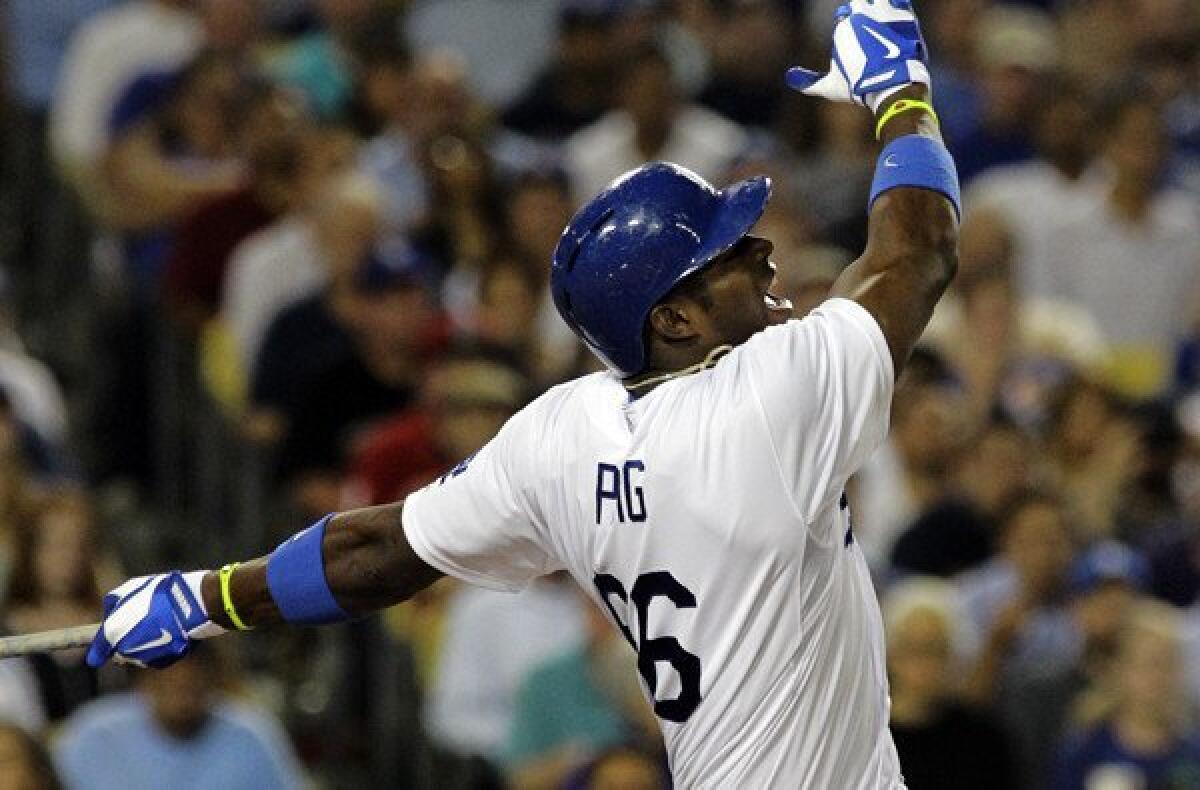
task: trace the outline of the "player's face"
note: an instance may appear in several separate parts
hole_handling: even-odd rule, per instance
[[[711,305],[706,308],[708,329],[713,335],[714,345],[725,343],[737,346],[770,325],[783,323],[793,316],[792,303],[770,292],[775,279],[776,266],[769,260],[775,246],[764,238],[748,235],[703,272]]]

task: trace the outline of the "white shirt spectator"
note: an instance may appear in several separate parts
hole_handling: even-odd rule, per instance
[[[25,659],[12,659],[0,660],[0,720],[12,723],[31,733],[38,733],[45,726],[46,718],[39,696],[37,682],[31,667]]]
[[[283,309],[319,291],[327,281],[328,273],[322,262],[312,229],[306,221],[296,217],[285,217],[244,240],[234,249],[224,283],[221,315],[232,335],[245,369],[252,370],[271,322]]]
[[[0,388],[8,398],[14,414],[18,420],[34,431],[42,440],[55,447],[62,448],[67,442],[67,414],[65,402],[60,388],[49,368],[24,352],[15,336],[11,336],[11,342],[0,334]]]
[[[464,586],[457,590],[448,608],[442,657],[428,705],[427,723],[434,737],[459,753],[499,757],[505,745],[520,684],[536,665],[582,644],[585,630],[583,604],[571,584],[547,580],[534,583],[517,596]]]
[[[72,41],[64,63],[58,92],[51,112],[49,133],[52,149],[60,164],[71,174],[94,166],[108,143],[110,116],[120,95],[138,76],[175,70],[186,64],[203,44],[203,30],[197,17],[190,12],[157,0],[132,0],[93,17],[82,26]]]
[[[1083,307],[1094,317],[1119,358],[1147,365],[1145,375],[1151,376],[1150,366],[1163,375],[1169,367],[1168,356],[1179,339],[1194,326],[1196,316],[1197,292],[1200,282],[1200,214],[1196,202],[1180,191],[1164,191],[1154,197],[1143,220],[1135,224],[1115,214],[1108,202],[1095,202],[1063,223],[1050,243],[1051,288],[1057,295]]]
[[[569,176],[572,194],[577,201],[583,201],[599,192],[618,176],[643,164],[646,158],[637,148],[635,134],[635,126],[629,115],[622,111],[613,111],[572,135],[565,144],[565,164]],[[744,149],[747,143],[747,133],[739,125],[708,109],[694,105],[686,105],[680,109],[666,142],[654,158],[676,163],[696,172],[707,180],[719,182],[725,175],[732,162]]]
[[[1059,229],[1102,200],[1105,179],[1099,171],[1094,170],[1073,181],[1067,178],[1055,167],[1045,161],[1032,161],[990,169],[975,178],[964,196],[964,204],[975,210],[996,211],[1005,222],[1013,237],[1018,289],[1025,298],[1050,298],[1055,296],[1052,252],[1052,242]]]
[[[510,0],[417,0],[409,4],[406,27],[409,42],[418,50],[452,50],[466,59],[473,90],[492,106],[503,106],[518,96],[550,56],[554,40],[560,0],[521,0],[519,6]]]

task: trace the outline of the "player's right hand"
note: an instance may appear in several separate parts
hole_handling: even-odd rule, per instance
[[[98,667],[110,659],[143,667],[165,668],[187,654],[192,640],[210,637],[224,632],[224,628],[212,622],[208,616],[200,592],[200,583],[206,571],[173,572],[131,579],[108,593],[104,599],[104,620],[85,658],[89,666]]]
[[[926,61],[926,48],[910,0],[853,0],[838,8],[835,17],[832,60],[829,71],[823,74],[798,67],[790,68],[785,78],[790,87],[803,93],[832,100],[859,103],[875,111],[886,98],[913,83],[931,84]]]

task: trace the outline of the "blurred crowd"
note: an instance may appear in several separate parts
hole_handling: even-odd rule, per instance
[[[574,208],[620,173],[650,159],[673,160],[718,183],[765,171],[775,194],[757,232],[775,241],[780,292],[808,311],[866,243],[866,200],[877,150],[865,110],[788,95],[781,79],[788,64],[825,65],[834,1],[745,0],[6,0],[0,6],[0,629],[20,633],[98,620],[101,594],[127,575],[252,556],[327,511],[396,500],[454,467],[544,388],[598,367],[556,315],[547,289],[551,251]],[[890,439],[851,483],[855,533],[870,561],[885,613],[894,734],[910,788],[1200,788],[1200,4],[1194,0],[920,0],[941,127],[965,186],[960,273],[897,388]],[[385,615],[330,629],[268,632],[213,642],[163,674],[83,669],[79,651],[0,662],[0,788],[167,787],[183,776],[204,787],[658,788],[668,786],[657,726],[638,688],[632,652],[567,578],[547,577],[514,597],[444,581]]]

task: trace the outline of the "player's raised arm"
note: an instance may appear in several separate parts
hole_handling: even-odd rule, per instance
[[[867,250],[837,279],[831,294],[855,299],[877,319],[890,348],[897,376],[925,327],[935,305],[956,272],[958,219],[961,212],[957,176],[952,159],[942,144],[930,98],[930,79],[925,63],[925,46],[910,2],[906,0],[855,0],[839,10],[834,33],[834,58],[829,72],[823,75],[796,68],[787,74],[790,86],[807,94],[838,101],[853,101],[870,109],[876,117],[877,136],[883,143],[871,195]]]
[[[214,571],[172,572],[132,579],[109,593],[104,599],[105,619],[87,655],[88,663],[96,667],[115,655],[124,661],[162,668],[185,654],[191,641],[232,631],[285,621],[298,624],[316,624],[334,622],[403,601],[443,575],[419,558],[409,545],[402,523],[403,502],[330,515],[284,542],[270,555]]]

